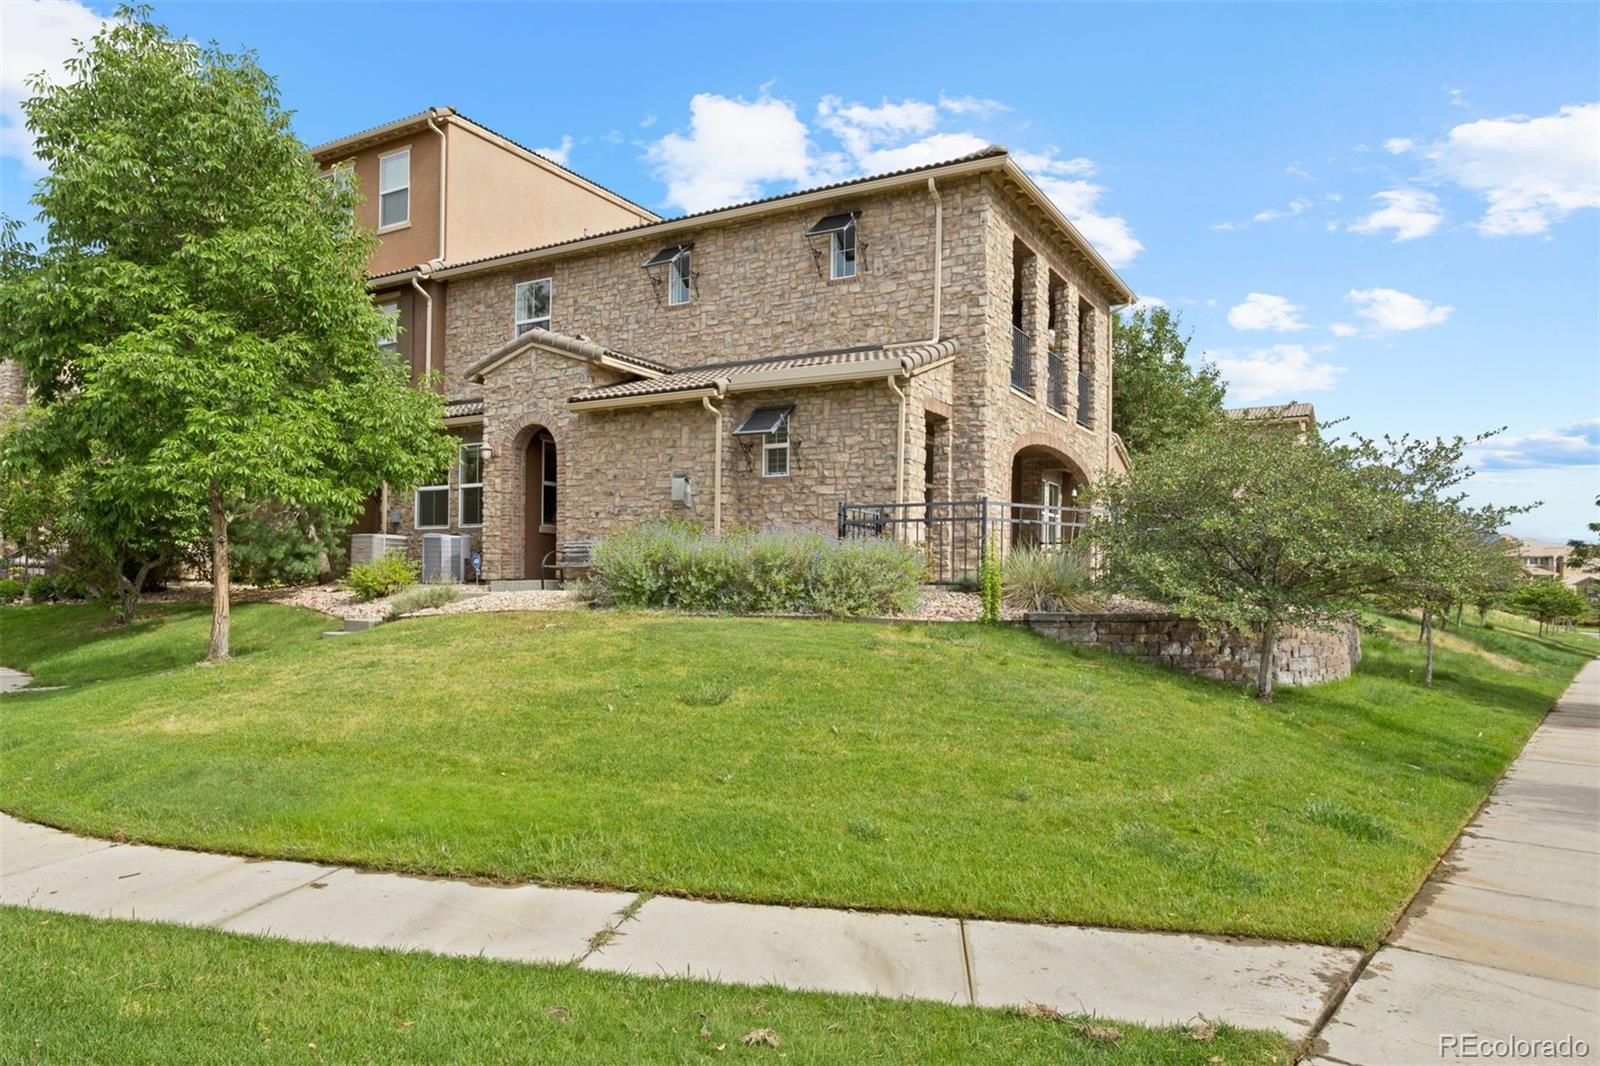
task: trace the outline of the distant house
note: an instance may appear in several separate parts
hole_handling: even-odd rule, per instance
[[[1283,404],[1255,406],[1225,409],[1225,413],[1229,418],[1294,429],[1298,435],[1313,432],[1318,428],[1314,405],[1301,402]]]
[[[1532,577],[1552,577],[1565,578],[1572,549],[1568,545],[1550,543],[1531,539],[1523,539],[1515,542],[1517,555],[1527,574]]]

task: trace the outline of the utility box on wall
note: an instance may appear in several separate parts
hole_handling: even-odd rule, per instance
[[[689,476],[685,474],[674,474],[671,478],[671,499],[673,503],[686,508],[693,508],[693,489]]]

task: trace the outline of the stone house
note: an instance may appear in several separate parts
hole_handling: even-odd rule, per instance
[[[478,254],[451,254],[372,277],[377,299],[405,284],[435,287],[433,348],[414,335],[426,321],[402,312],[396,344],[430,352],[418,369],[436,372],[447,403],[447,424],[461,439],[460,461],[431,485],[390,491],[359,528],[404,533],[416,543],[429,530],[470,535],[486,578],[497,581],[548,579],[550,555],[561,541],[593,539],[658,516],[679,516],[712,528],[837,528],[840,501],[994,500],[1068,508],[1080,488],[1127,461],[1110,426],[1111,313],[1134,294],[1001,147],[963,158],[666,220],[639,213],[597,233],[588,217],[558,234],[562,211],[552,211],[526,249]],[[500,196],[462,183],[453,195]]]

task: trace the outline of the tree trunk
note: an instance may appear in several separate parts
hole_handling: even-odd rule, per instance
[[[164,560],[159,557],[140,565],[136,578],[131,581],[123,575],[119,566],[117,573],[119,594],[119,602],[118,625],[130,624],[134,619],[142,589],[150,571]]]
[[[1458,630],[1459,630],[1462,624],[1462,620],[1464,611],[1464,604],[1457,603],[1455,610],[1455,624]]]
[[[210,493],[211,538],[212,544],[213,613],[207,661],[213,663],[229,660],[230,611],[229,521],[223,508],[220,493],[214,486]]]
[[[1270,703],[1272,699],[1273,683],[1275,676],[1275,656],[1277,633],[1277,622],[1273,620],[1263,623],[1260,648],[1260,658],[1255,695],[1260,701]]]
[[[1425,610],[1423,624],[1426,635],[1425,676],[1425,687],[1431,687],[1433,678],[1433,612]]]

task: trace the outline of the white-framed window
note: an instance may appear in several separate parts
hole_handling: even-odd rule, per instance
[[[462,444],[459,452],[458,479],[458,504],[459,524],[463,527],[477,527],[483,525],[483,460],[481,443]]]
[[[398,299],[378,303],[377,308],[383,320],[377,340],[379,348],[391,352],[398,351],[400,332],[400,305]]]
[[[788,417],[786,414],[777,426],[763,436],[763,454],[762,477],[788,477],[790,468],[790,442]]]
[[[558,468],[556,446],[553,440],[546,438],[542,442],[541,469],[541,499],[540,532],[546,533],[555,532],[557,518],[557,486]]]
[[[1062,486],[1059,482],[1046,480],[1043,485],[1045,509],[1042,516],[1043,522],[1041,533],[1041,541],[1047,545],[1056,545],[1062,542]]]
[[[517,284],[515,292],[514,313],[514,336],[519,336],[534,328],[551,329],[551,306],[553,291],[553,279],[545,278]]]
[[[689,303],[692,297],[691,250],[685,247],[672,260],[669,267],[668,286],[668,305],[680,305]]]
[[[380,231],[409,224],[410,193],[410,147],[379,156],[379,214],[378,227]]]
[[[835,280],[854,278],[857,272],[857,230],[854,218],[843,228],[830,233],[831,263],[830,279]]]
[[[447,472],[441,472],[435,484],[419,487],[415,494],[415,529],[443,529],[449,527],[449,503],[450,489]]]

